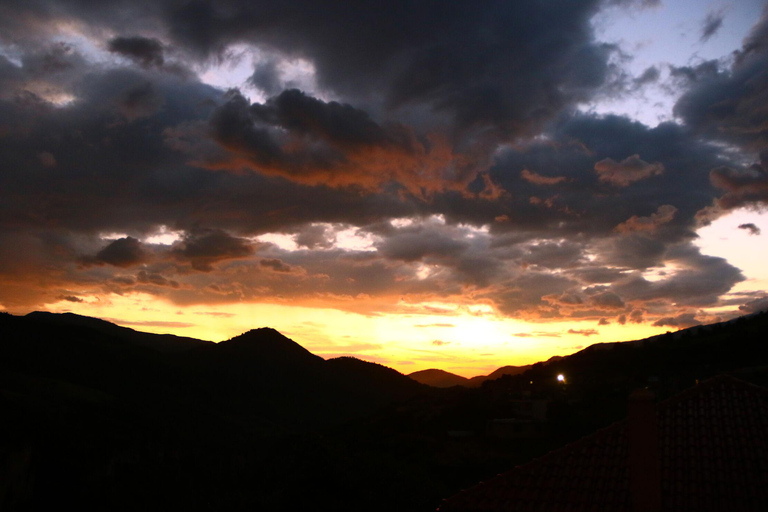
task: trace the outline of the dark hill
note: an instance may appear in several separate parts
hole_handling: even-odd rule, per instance
[[[105,320],[69,313],[63,313],[59,314],[47,312],[36,311],[28,314],[24,317],[38,324],[45,324],[55,326],[74,326],[87,328],[125,342],[163,352],[179,352],[188,350],[195,347],[213,343],[197,339],[167,334],[160,335],[142,332],[129,328],[116,325]]]
[[[273,361],[292,362],[296,364],[300,361],[310,364],[321,362],[323,359],[313,354],[297,343],[288,338],[276,330],[271,328],[264,327],[262,328],[254,329],[228,340],[216,344],[209,348],[232,357],[240,356],[261,358],[267,361]]]
[[[407,375],[412,379],[423,384],[440,388],[447,388],[455,386],[467,386],[469,382],[469,379],[449,372],[437,369],[428,369],[426,370],[417,371]]]

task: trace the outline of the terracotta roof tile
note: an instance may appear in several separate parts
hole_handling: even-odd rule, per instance
[[[768,511],[768,390],[722,375],[656,405],[661,483],[662,509],[669,511]],[[628,455],[627,422],[623,420],[567,446],[464,491],[444,501],[440,512],[497,511],[619,511],[632,509]]]

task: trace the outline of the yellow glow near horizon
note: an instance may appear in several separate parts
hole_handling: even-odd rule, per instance
[[[137,330],[158,333],[168,333],[214,341],[223,341],[254,328],[269,327],[275,328],[310,351],[325,358],[347,355],[389,366],[405,374],[429,368],[438,368],[467,377],[487,374],[502,366],[531,364],[558,355],[568,355],[594,343],[636,339],[662,333],[667,329],[641,324],[612,324],[599,327],[599,334],[583,335],[596,327],[594,322],[558,322],[534,323],[461,308],[457,308],[448,314],[389,313],[376,315],[366,315],[333,309],[277,304],[228,304],[179,306],[148,294],[104,295],[98,300],[76,303],[61,301],[45,305],[45,309],[54,312],[70,311],[79,314],[97,317]]]

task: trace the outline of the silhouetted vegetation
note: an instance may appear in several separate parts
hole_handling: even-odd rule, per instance
[[[481,387],[440,389],[424,386],[388,368],[348,357],[324,361],[272,329],[258,329],[219,344],[141,333],[84,317],[36,313],[23,317],[0,314],[0,408],[4,419],[0,433],[0,506],[4,510],[51,510],[70,504],[86,510],[186,509],[195,510],[296,510],[310,507],[337,510],[433,511],[445,497],[623,417],[628,394],[637,386],[650,386],[662,399],[723,371],[762,385],[768,384],[768,348],[763,340],[768,320],[766,313],[719,325],[695,328],[634,342],[595,345],[573,355],[534,365],[523,372],[484,382]],[[562,372],[566,383],[555,380]]]

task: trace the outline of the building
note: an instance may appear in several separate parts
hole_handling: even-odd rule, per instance
[[[637,392],[631,396],[628,418],[542,457],[459,493],[443,502],[439,512],[516,511],[630,511],[634,512],[683,511],[768,511],[768,391],[728,376],[719,376],[654,406],[652,393],[645,391]]]

